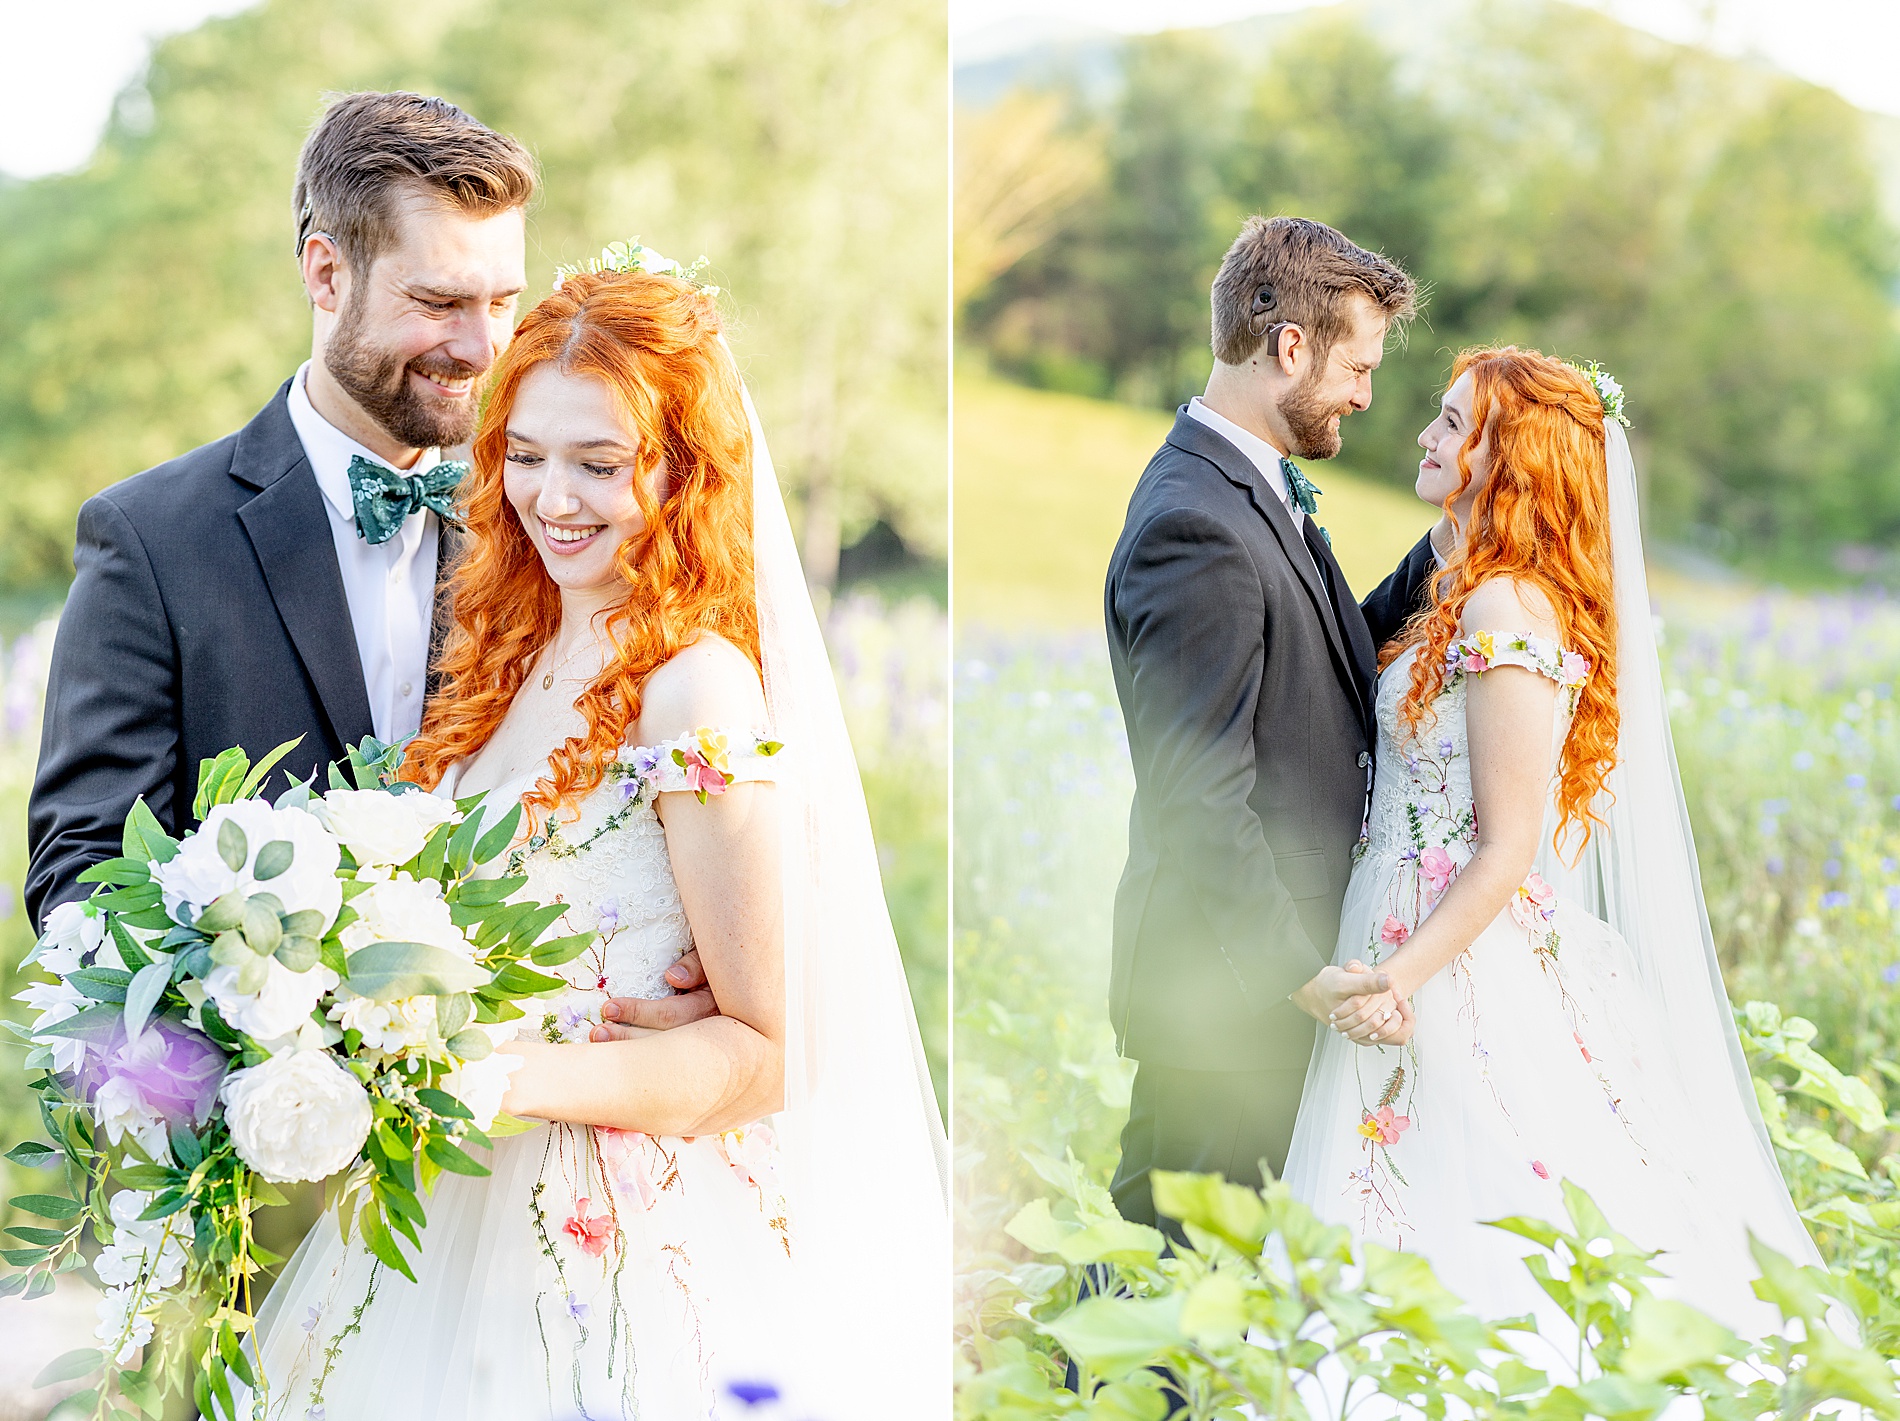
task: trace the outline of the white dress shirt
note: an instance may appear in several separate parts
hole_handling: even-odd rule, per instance
[[[1284,456],[1272,444],[1208,407],[1196,395],[1187,403],[1188,414],[1235,446],[1254,466],[1269,488],[1288,510],[1304,544],[1306,513],[1291,500],[1281,461]],[[1307,556],[1317,565],[1310,548]]]
[[[387,462],[339,430],[316,412],[305,390],[308,362],[297,371],[288,395],[288,412],[307,456],[326,507],[377,738],[391,743],[420,728],[434,600],[439,540],[438,518],[426,508],[408,516],[393,537],[374,547],[357,533],[348,470],[352,457],[360,456],[388,467]],[[408,472],[422,472],[440,462],[439,450],[426,450]]]

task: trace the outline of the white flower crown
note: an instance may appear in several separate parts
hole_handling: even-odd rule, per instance
[[[584,264],[556,267],[554,289],[559,290],[567,277],[583,274],[592,274],[640,272],[679,279],[693,285],[701,295],[716,299],[722,288],[702,280],[702,274],[709,269],[710,262],[703,254],[688,267],[644,247],[637,236],[628,241],[615,241],[605,246],[597,257],[591,258]]]
[[[1599,362],[1593,360],[1584,366],[1574,366],[1589,380],[1599,397],[1606,419],[1614,420],[1627,428],[1631,426],[1624,412],[1625,397],[1623,388],[1615,378],[1602,368]]]

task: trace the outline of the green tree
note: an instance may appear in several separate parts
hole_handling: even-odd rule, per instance
[[[673,256],[711,255],[735,313],[732,342],[757,393],[784,479],[801,509],[813,578],[829,583],[839,547],[882,518],[924,555],[942,556],[946,535],[944,274],[948,263],[944,24],[929,0],[836,5],[817,0],[661,0],[634,8],[602,0],[491,4],[459,0],[418,10],[347,0],[321,7],[275,0],[164,42],[85,170],[0,190],[0,510],[14,531],[0,551],[0,581],[14,585],[63,578],[77,503],[100,487],[240,426],[308,352],[308,321],[295,273],[288,197],[297,149],[328,92],[370,87],[436,91],[525,140],[546,165],[546,196],[531,219],[531,295],[545,288],[555,266],[635,233]]]

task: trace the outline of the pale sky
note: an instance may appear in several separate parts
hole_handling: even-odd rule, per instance
[[[83,166],[103,130],[116,93],[139,74],[152,38],[194,27],[206,17],[243,10],[252,0],[0,0],[0,172],[24,178]],[[1617,17],[1678,41],[1707,38],[1728,53],[1754,52],[1789,71],[1833,88],[1863,107],[1900,115],[1900,0],[1594,0]],[[948,0],[952,39],[967,40],[999,21],[1043,17],[1131,32],[1217,23],[1254,14],[1305,8],[1304,0]]]
[[[1752,52],[1791,73],[1832,88],[1860,107],[1900,115],[1900,0],[1586,0],[1627,23],[1676,41],[1705,41],[1721,52],[1736,55]],[[1309,8],[1309,0],[949,0],[952,43],[983,39],[983,32],[1002,22],[1064,21],[1131,33],[1216,24],[1249,16]]]
[[[244,10],[254,0],[0,0],[0,171],[15,177],[30,177],[82,167],[101,136],[117,93],[142,70],[152,38],[196,27],[207,17]]]

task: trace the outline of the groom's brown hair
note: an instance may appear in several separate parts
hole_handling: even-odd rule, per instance
[[[320,117],[301,150],[293,195],[298,255],[312,232],[324,232],[336,241],[347,266],[363,271],[395,240],[395,198],[402,190],[420,191],[464,213],[483,217],[528,204],[538,181],[534,159],[517,140],[489,128],[447,100],[405,92],[357,92],[338,98]]]
[[[1241,366],[1254,357],[1270,333],[1287,324],[1300,325],[1322,359],[1335,341],[1351,332],[1351,296],[1362,293],[1384,313],[1389,327],[1400,326],[1416,313],[1417,289],[1414,279],[1393,261],[1355,244],[1331,226],[1305,218],[1250,216],[1227,253],[1212,286],[1212,347],[1218,361]]]

